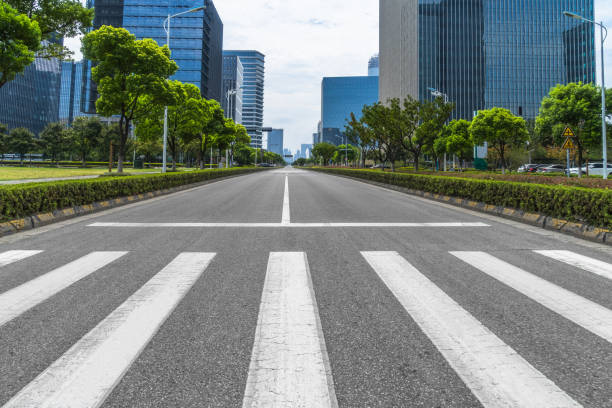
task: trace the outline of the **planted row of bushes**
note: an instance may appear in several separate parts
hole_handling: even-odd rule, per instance
[[[62,161],[56,162],[47,160],[41,161],[30,161],[26,158],[22,164],[32,167],[41,166],[46,167],[58,165],[64,167],[82,167],[83,165],[82,161]],[[84,167],[108,167],[108,161],[104,162],[99,162],[87,161]],[[19,160],[2,160],[0,164],[5,165],[20,166],[22,162]],[[162,167],[163,163],[155,163],[145,162],[144,166]],[[123,163],[125,167],[132,167],[133,163],[130,161]],[[177,163],[176,167],[184,167],[184,164]],[[113,164],[113,168],[117,168],[117,163],[116,160]]]
[[[313,170],[359,178],[431,193],[467,199],[497,206],[507,207],[567,220],[585,223],[597,227],[612,228],[612,191],[607,189],[587,188],[568,186],[539,184],[442,176],[384,172],[373,170],[345,169],[330,168],[313,168]]]
[[[0,218],[4,221],[81,205],[91,204],[95,202],[171,188],[196,183],[227,176],[244,174],[264,170],[260,168],[229,168],[175,173],[153,174],[125,177],[108,177],[95,179],[71,180],[53,182],[21,184],[8,186],[0,186]]]

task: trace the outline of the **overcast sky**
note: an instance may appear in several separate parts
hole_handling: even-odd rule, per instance
[[[320,117],[321,79],[325,76],[367,75],[367,62],[372,55],[378,52],[378,0],[213,0],[224,23],[224,49],[255,49],[266,54],[265,100],[264,125],[272,127],[285,129],[285,146],[295,151],[303,143],[310,143]],[[603,19],[611,29],[611,35],[606,44],[606,84],[612,88],[612,0],[595,0],[597,19]],[[68,43],[74,51],[80,47],[79,41],[73,40]],[[201,0],[194,0],[194,6],[201,5]],[[595,41],[599,44],[598,34]]]

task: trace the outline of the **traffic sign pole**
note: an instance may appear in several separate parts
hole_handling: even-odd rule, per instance
[[[567,161],[567,176],[569,179],[570,175],[570,149],[566,149]]]

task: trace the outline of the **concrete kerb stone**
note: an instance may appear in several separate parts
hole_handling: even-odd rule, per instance
[[[460,198],[440,195],[379,182],[345,175],[325,172],[327,174],[343,177],[392,190],[416,196],[481,212],[498,216],[531,225],[537,226],[542,228],[556,231],[588,240],[606,244],[612,246],[612,231],[607,229],[595,227],[582,223],[571,222],[563,219],[559,219],[536,213],[530,213],[517,209],[509,208],[482,203]]]
[[[69,208],[57,210],[49,213],[41,213],[23,218],[0,223],[0,237],[5,236],[59,222],[80,216],[99,212],[113,208],[153,198],[178,192],[200,186],[220,181],[229,179],[252,173],[244,173],[242,174],[232,175],[171,188],[117,198]]]

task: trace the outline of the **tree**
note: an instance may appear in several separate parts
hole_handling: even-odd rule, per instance
[[[87,160],[95,146],[102,142],[102,136],[103,126],[99,118],[95,117],[77,117],[74,121],[71,128],[73,147],[78,153],[84,168]]]
[[[39,140],[44,154],[59,165],[59,161],[62,154],[66,153],[70,144],[70,134],[62,123],[57,122],[53,123],[49,123],[40,134]]]
[[[558,85],[550,90],[549,95],[542,100],[539,115],[536,120],[536,127],[535,132],[540,143],[545,146],[555,145],[560,147],[565,139],[562,135],[564,128],[568,126],[574,131],[575,136],[574,141],[577,147],[578,155],[578,169],[582,167],[584,151],[601,146],[601,89],[592,84],[572,83],[565,85]],[[612,110],[612,90],[608,90],[606,105]]]
[[[7,126],[1,123],[0,124],[0,164],[3,163],[4,158],[4,154],[6,154],[10,152],[10,147],[8,141],[8,133],[7,135],[8,130]]]
[[[27,66],[34,61],[36,51],[40,48],[41,32],[37,22],[33,21],[25,15],[20,13],[4,2],[0,4],[0,88],[10,81],[14,79],[16,75],[23,72]]]
[[[412,153],[415,165],[415,170],[419,171],[419,163],[420,157],[423,152],[435,153],[434,146],[435,140],[440,137],[446,123],[450,117],[455,105],[451,103],[446,103],[442,97],[438,97],[433,101],[428,101],[418,104],[418,119],[420,123],[415,130],[412,137],[405,139],[408,143],[405,144],[406,149]]]
[[[239,124],[235,124],[235,134],[230,145],[230,165],[233,166],[234,158],[234,154],[237,146],[248,146],[252,140],[248,134],[246,129],[243,125]]]
[[[456,156],[463,161],[470,159],[473,154],[473,144],[471,136],[469,132],[470,122],[462,119],[460,120],[454,120],[449,123],[448,127],[450,131],[450,134],[446,136],[445,140],[446,144],[446,152]]]
[[[201,109],[201,125],[199,137],[199,146],[198,157],[200,169],[204,169],[204,158],[218,134],[224,130],[225,122],[224,113],[221,107],[217,101],[203,99],[200,105]],[[211,163],[212,161],[212,157],[210,157]]]
[[[29,153],[36,149],[37,145],[35,140],[34,135],[31,131],[25,128],[16,128],[11,130],[8,136],[7,141],[8,146],[11,151],[20,154],[20,162],[22,166],[23,164],[24,156]]]
[[[25,15],[37,24],[40,30],[39,42],[43,40],[40,56],[47,57],[57,57],[63,59],[72,54],[69,50],[56,40],[58,38],[68,38],[86,34],[87,31],[92,25],[94,10],[86,7],[78,0],[3,0],[19,12]]]
[[[349,162],[355,162],[359,156],[359,149],[351,145],[345,145],[343,144],[338,146],[334,155],[333,160],[336,163],[344,163],[345,159]]]
[[[482,145],[485,141],[498,153],[500,160],[503,174],[505,174],[506,164],[506,155],[510,147],[519,147],[523,146],[529,137],[524,118],[514,116],[509,110],[502,108],[491,108],[493,109],[480,111],[470,125],[469,130],[471,136],[475,144]]]
[[[365,167],[365,160],[368,155],[376,146],[375,140],[371,131],[368,127],[363,118],[363,117],[357,120],[355,114],[351,113],[349,121],[345,128],[345,132],[349,141],[359,146],[361,153],[361,160],[360,167]]]
[[[175,73],[178,68],[177,64],[170,59],[170,52],[167,46],[160,47],[151,39],[136,40],[135,36],[122,28],[105,26],[86,35],[83,40],[83,56],[97,65],[92,70],[92,78],[98,86],[99,98],[96,102],[97,113],[106,116],[119,115],[119,135],[118,172],[122,172],[126,149],[126,144],[132,123],[136,118],[145,117],[153,111],[172,101],[167,78]]]
[[[332,144],[326,142],[317,143],[313,148],[312,152],[315,157],[321,158],[325,166],[329,165],[330,161],[334,155],[336,151],[336,146]]]
[[[240,165],[238,166],[244,166],[253,164],[253,160],[252,158],[254,154],[255,150],[246,144],[240,144],[235,146],[234,155],[233,153],[233,157],[234,161]]]

